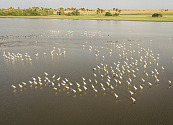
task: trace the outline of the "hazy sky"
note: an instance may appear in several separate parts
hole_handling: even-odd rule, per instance
[[[73,7],[78,8],[82,8],[82,7],[90,9],[95,9],[99,8],[104,9],[111,9],[115,7],[115,8],[124,9],[163,9],[169,9],[173,10],[173,0],[0,0],[0,8],[7,8],[12,7],[16,8],[18,7],[23,8],[27,8],[35,6],[42,7],[57,9],[61,7],[66,8],[70,7],[69,8]]]

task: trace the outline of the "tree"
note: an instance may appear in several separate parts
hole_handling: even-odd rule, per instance
[[[156,13],[152,14],[152,17],[163,17],[163,15],[159,13]]]
[[[97,8],[97,14],[99,15],[100,14],[101,15],[102,14],[104,10],[99,8]]]
[[[118,12],[118,10],[120,9],[116,8],[116,12]]]
[[[114,16],[119,16],[119,13],[115,13],[115,14],[112,15]]]
[[[101,13],[100,12],[100,8],[97,8],[97,14]]]
[[[57,15],[64,15],[65,13],[64,12],[64,8],[59,8],[59,12],[58,10]]]
[[[111,16],[113,15],[109,12],[106,12],[105,16]]]
[[[80,10],[85,11],[85,8],[80,8]]]
[[[87,10],[87,16],[88,14],[89,9],[85,9]]]
[[[72,10],[74,11],[70,13],[71,12],[67,13],[67,16],[79,16],[80,14],[79,10],[77,8],[76,10]]]

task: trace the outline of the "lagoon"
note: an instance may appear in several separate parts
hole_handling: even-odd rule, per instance
[[[38,125],[49,124],[91,124],[95,125],[116,124],[145,124],[149,125],[168,124],[172,124],[173,104],[172,94],[173,90],[172,84],[169,84],[168,80],[173,81],[173,30],[172,32],[173,23],[165,22],[106,21],[96,20],[80,20],[38,19],[0,18],[0,102],[0,124],[5,125],[17,125],[22,124],[29,125],[34,124]],[[131,96],[137,100],[133,104],[129,91],[135,93]],[[12,85],[16,86],[16,89],[12,89]],[[114,94],[115,92],[118,96],[117,100]],[[38,77],[41,77],[41,85]],[[44,72],[49,73],[46,77]],[[86,92],[83,86],[87,87]],[[20,53],[22,57],[17,57]],[[142,82],[142,77],[146,81]],[[128,81],[132,84],[128,85],[127,81]],[[137,91],[133,88],[137,86]],[[51,82],[45,81],[46,78]],[[33,78],[36,78],[35,84]],[[81,86],[79,88],[76,82]],[[103,90],[102,84],[106,90]],[[19,84],[23,86],[21,89]],[[76,90],[75,94],[72,90]],[[33,82],[31,85],[29,81]],[[59,82],[57,79],[60,77]],[[146,70],[144,67],[146,64]],[[26,83],[26,86],[22,83]]]

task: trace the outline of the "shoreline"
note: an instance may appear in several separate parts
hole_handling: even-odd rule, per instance
[[[56,15],[52,15],[50,16],[0,16],[0,18],[16,18],[33,19],[62,19],[79,20],[98,20],[103,21],[101,20],[110,21],[136,21],[153,22],[173,22],[173,16],[171,15],[165,15],[164,17],[160,18],[151,17],[151,15],[121,15],[116,17],[112,17],[98,16],[67,16],[61,15],[63,16]]]

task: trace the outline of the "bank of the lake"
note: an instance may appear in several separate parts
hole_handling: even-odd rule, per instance
[[[151,17],[151,15],[125,15],[115,16],[117,17],[113,16],[109,17],[105,16],[91,15],[77,16],[73,16],[57,15],[50,15],[48,16],[0,16],[0,18],[22,18],[39,19],[75,19],[79,20],[77,19],[84,20],[114,20],[131,21],[150,21],[167,22],[173,22],[173,15],[163,15],[163,17],[159,18],[155,17]]]

